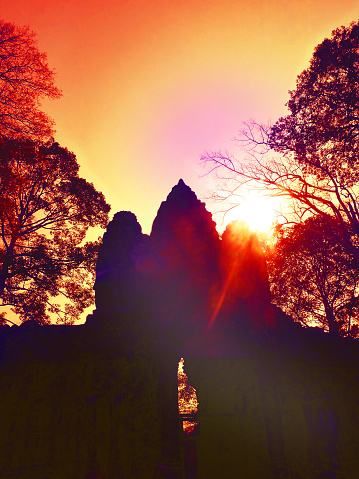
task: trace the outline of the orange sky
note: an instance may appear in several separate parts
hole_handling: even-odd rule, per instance
[[[201,176],[204,172],[198,160],[204,151],[226,148],[235,152],[233,140],[243,121],[253,118],[259,121],[275,120],[287,111],[284,105],[288,99],[288,90],[294,88],[296,76],[307,66],[315,46],[335,28],[359,18],[359,2],[352,0],[274,1],[180,0],[0,0],[1,18],[19,25],[29,25],[38,35],[40,50],[48,53],[49,65],[57,70],[57,85],[64,91],[61,100],[44,103],[44,109],[55,119],[57,128],[56,140],[75,153],[81,166],[81,174],[103,192],[112,207],[112,214],[120,210],[131,210],[137,215],[145,233],[149,233],[156,211],[173,186],[181,177],[200,197],[205,195],[214,182]]]

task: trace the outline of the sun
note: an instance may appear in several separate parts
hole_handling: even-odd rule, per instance
[[[279,202],[278,198],[268,197],[265,196],[259,192],[255,191],[250,191],[243,199],[239,205],[229,211],[225,216],[224,220],[226,224],[236,220],[238,220],[246,222],[251,230],[257,232],[268,232],[272,226],[276,218],[276,212],[279,208]]]

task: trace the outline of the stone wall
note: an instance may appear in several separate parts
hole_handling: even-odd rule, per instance
[[[100,329],[93,326],[40,326],[31,330],[22,327],[9,329],[1,334],[2,356],[0,371],[1,390],[0,401],[1,420],[0,437],[0,477],[26,479],[84,479],[97,468],[106,479],[135,478],[145,479],[154,477],[156,469],[163,461],[178,461],[178,442],[169,442],[172,448],[162,439],[172,433],[164,419],[168,418],[168,409],[179,425],[175,399],[164,414],[167,398],[163,385],[164,377],[176,398],[176,360],[169,354],[154,353],[151,357],[139,348],[129,350],[113,326],[102,324]],[[178,429],[174,441],[179,440]]]
[[[322,331],[303,328],[271,304],[265,262],[258,241],[249,230],[239,225],[230,225],[220,240],[206,207],[181,180],[161,205],[150,236],[143,234],[135,216],[129,212],[117,213],[108,227],[99,254],[95,287],[97,308],[82,326],[37,326],[30,323],[0,330],[0,415],[0,478],[5,479],[219,479],[275,479],[358,478],[359,464],[358,406],[359,402],[358,369],[359,348],[356,341],[331,337]],[[177,362],[185,357],[185,370],[199,400],[199,435],[184,440],[181,434],[177,400]]]
[[[325,478],[357,478],[359,463],[358,411],[357,406],[359,395],[357,360],[332,358],[328,355],[317,360],[300,357],[283,356],[277,353],[266,353],[254,358],[186,358],[186,371],[192,384],[196,389],[199,402],[199,435],[196,439],[198,464],[198,479],[225,477],[229,479],[240,477],[244,479],[259,478],[277,479],[304,478],[308,479]]]

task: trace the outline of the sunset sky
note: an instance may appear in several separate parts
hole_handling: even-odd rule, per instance
[[[285,113],[289,90],[294,88],[297,75],[307,66],[315,46],[331,34],[332,29],[359,19],[359,3],[353,0],[249,1],[219,0],[61,0],[0,0],[1,18],[22,26],[27,25],[38,34],[39,49],[47,53],[50,67],[57,71],[56,84],[63,92],[62,99],[43,103],[44,110],[56,121],[56,140],[75,153],[81,166],[80,174],[93,183],[106,197],[112,208],[111,215],[120,210],[130,210],[136,214],[144,232],[148,234],[160,203],[181,177],[202,199],[216,183],[206,176],[198,158],[207,150],[227,149],[235,153],[234,139],[243,121],[253,118],[261,122],[274,121]],[[229,219],[240,218],[239,211]]]

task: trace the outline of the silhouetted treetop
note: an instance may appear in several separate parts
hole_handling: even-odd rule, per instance
[[[291,228],[277,229],[275,246],[269,258],[269,270],[271,278],[271,289],[274,302],[296,320],[307,326],[314,325],[319,326],[331,334],[350,335],[354,337],[358,334],[359,302],[358,292],[359,280],[359,268],[358,261],[344,249],[340,242],[335,241],[335,237],[340,234],[335,218],[329,216],[325,218],[318,215],[308,219],[302,224],[295,225]]]
[[[340,235],[335,238],[352,254],[359,258],[358,236],[359,232],[358,184],[359,180],[359,85],[357,80],[359,73],[359,21],[333,31],[332,36],[316,47],[309,67],[298,76],[296,89],[290,92],[289,114],[280,119],[272,126],[261,125],[253,121],[245,125],[238,140],[243,152],[242,158],[236,159],[218,151],[202,158],[211,164],[211,168],[230,185],[229,194],[242,188],[263,188],[267,194],[285,198],[283,218],[286,223],[299,223],[312,215],[334,216],[340,227]]]
[[[0,144],[0,295],[3,305],[10,305],[22,320],[34,319],[40,322],[49,322],[49,313],[54,313],[60,321],[73,322],[83,310],[93,302],[92,277],[94,273],[98,242],[83,243],[89,227],[106,227],[109,208],[102,194],[95,189],[93,185],[77,175],[79,168],[75,155],[53,141],[43,142],[17,139],[11,140],[1,139]],[[63,308],[52,299],[60,294],[69,301]]]
[[[357,80],[359,73],[359,22],[353,23],[348,27],[341,27],[333,31],[331,38],[325,40],[316,47],[309,67],[298,77],[296,89],[290,92],[290,99],[287,105],[290,111],[289,115],[281,119],[272,127],[269,137],[269,145],[277,151],[294,153],[296,160],[307,166],[310,172],[322,179],[332,175],[342,187],[352,187],[359,179],[358,167],[359,99],[359,88]]]
[[[53,127],[54,123],[45,113],[40,110],[40,100],[46,98],[60,98],[61,92],[54,84],[54,71],[48,67],[46,54],[39,52],[35,33],[30,31],[29,27],[21,27],[0,20],[0,136],[7,137],[26,137],[42,139],[49,138],[54,132]]]

